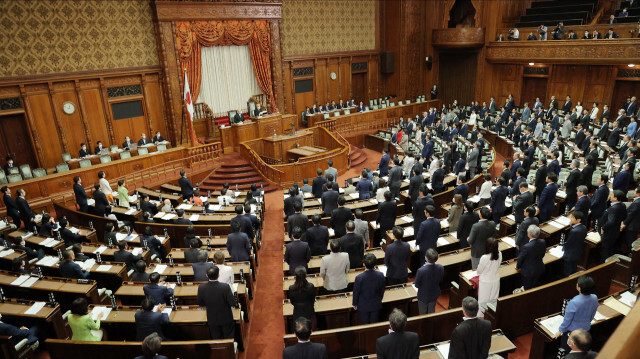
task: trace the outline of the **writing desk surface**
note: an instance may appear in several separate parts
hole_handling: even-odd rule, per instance
[[[73,280],[69,280],[62,278],[43,277],[34,283],[30,288],[39,290],[63,292],[85,294],[96,288],[95,282],[86,284],[80,284]],[[0,285],[4,285],[18,288],[21,286],[10,284],[21,275],[15,274],[4,271],[0,271]]]
[[[115,295],[120,296],[144,296],[144,292],[143,288],[146,283],[124,282],[116,292]],[[174,296],[179,297],[197,297],[197,294],[199,285],[206,282],[183,282],[183,286],[175,286],[174,291]],[[246,293],[246,284],[238,282],[238,287],[237,292],[240,296]]]
[[[20,300],[9,298],[4,303],[0,303],[0,313],[7,316],[16,316],[25,317],[40,318],[47,319],[57,311],[59,311],[60,306],[56,302],[56,306],[52,306],[48,303],[41,309],[37,313],[33,314],[27,314],[25,313],[36,301]]]
[[[195,306],[178,306],[176,310],[172,310],[171,314],[169,314],[169,318],[172,324],[182,324],[205,323],[207,322],[206,308]],[[139,307],[118,307],[118,310],[113,310],[108,314],[106,318],[101,319],[101,322],[110,323],[135,323],[135,313],[142,309]],[[241,315],[239,308],[232,308],[232,310],[234,321],[240,321]],[[94,307],[92,305],[90,309]]]
[[[375,248],[371,249],[365,250],[365,254],[371,253],[375,255],[377,260],[383,259],[385,255],[384,249],[380,248]],[[309,262],[308,265],[309,268],[320,268],[323,256],[324,255],[318,256],[313,256]],[[283,271],[289,271],[289,266],[287,262],[283,262]]]
[[[176,272],[180,272],[181,276],[194,276],[193,267],[189,264],[176,263],[173,268],[166,264],[166,269],[160,274],[167,276],[175,276]],[[250,262],[227,262],[224,264],[230,266],[234,269],[234,274],[239,274],[241,269],[245,275],[249,275],[250,266]],[[153,273],[155,268],[158,264],[152,264],[147,268],[146,273]]]

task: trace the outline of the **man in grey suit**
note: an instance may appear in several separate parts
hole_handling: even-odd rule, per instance
[[[363,238],[365,246],[365,250],[369,245],[369,233],[368,226],[369,228],[368,222],[362,219],[364,214],[362,209],[357,209],[354,211],[355,217],[354,221],[355,227],[355,233],[360,234]]]
[[[468,241],[471,247],[471,261],[473,270],[477,269],[480,259],[486,252],[486,242],[488,238],[495,237],[496,231],[496,226],[494,222],[490,220],[491,216],[491,210],[484,206],[480,211],[480,220],[472,226],[469,236]]]
[[[526,211],[526,217],[521,224],[517,226],[515,238],[516,248],[519,251],[521,247],[527,243],[529,239],[527,235],[527,229],[532,225],[539,225],[539,221],[537,217],[535,217],[536,213],[536,209],[534,205],[527,207]]]
[[[524,212],[526,208],[533,204],[534,200],[533,193],[529,192],[528,184],[526,181],[522,181],[519,185],[519,189],[520,195],[513,195],[513,207],[516,226],[520,224],[524,219]]]
[[[476,171],[480,149],[478,148],[478,144],[479,143],[475,142],[473,144],[473,148],[469,154],[467,164],[468,162],[469,171],[468,171],[470,179],[474,177]]]
[[[491,114],[495,114],[497,111],[497,104],[495,100],[495,97],[491,96],[490,102],[489,105],[489,110]]]
[[[389,182],[389,189],[393,198],[399,198],[399,194],[403,176],[402,168],[400,164],[400,160],[396,157],[394,160],[394,166],[389,171],[389,176],[388,174],[389,179],[388,184]]]
[[[337,169],[332,167],[333,165],[333,161],[329,160],[328,161],[328,167],[324,172],[324,176],[327,180],[329,175],[333,175],[333,179],[336,183],[338,179],[338,173]]]
[[[350,268],[349,255],[344,252],[340,252],[340,241],[337,239],[333,239],[330,244],[331,249],[331,253],[323,257],[321,262],[320,273],[323,279],[325,291],[329,294],[341,293],[347,290],[348,282],[347,274]]]
[[[522,120],[520,120],[524,123],[528,123],[530,118],[531,112],[528,102],[526,102],[524,103],[524,107],[522,110]]]

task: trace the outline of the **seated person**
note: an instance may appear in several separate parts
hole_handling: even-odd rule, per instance
[[[189,246],[190,248],[191,240],[195,238],[198,242],[198,248],[202,247],[203,243],[199,237],[195,236],[195,229],[193,226],[189,226],[186,230],[184,240],[184,247],[188,248]]]
[[[135,269],[135,263],[142,258],[141,254],[135,255],[132,252],[134,251],[128,245],[125,239],[118,242],[118,248],[120,249],[114,252],[114,262],[120,262],[125,263],[127,267],[127,271]]]
[[[141,241],[146,241],[146,248],[148,248],[152,257],[154,254],[157,259],[164,260],[165,254],[164,255],[165,249],[162,243],[153,233],[151,226],[146,226],[143,234],[141,237]]]
[[[143,286],[143,290],[145,295],[151,297],[159,304],[166,304],[174,293],[173,289],[167,287],[164,278],[161,279],[160,273],[154,272],[149,275],[149,281],[150,283]]]
[[[160,131],[156,131],[155,135],[152,140],[152,141],[155,145],[157,142],[164,142],[166,141],[161,135]]]
[[[148,212],[143,212],[143,217],[142,222],[145,223],[155,223],[154,219],[152,214]]]
[[[163,207],[162,205],[161,211],[166,213],[171,212],[173,208],[170,200],[169,199],[165,199],[163,202]]]
[[[30,260],[35,258],[42,259],[44,256],[44,250],[41,248],[36,251],[31,248],[26,246],[26,244],[25,240],[20,237],[15,237],[13,240],[13,244],[12,249],[17,249],[21,250],[25,252],[27,256],[27,259]]]
[[[100,330],[100,320],[104,314],[101,311],[97,316],[97,321],[94,322],[88,312],[88,304],[85,298],[79,297],[72,302],[71,307],[71,313],[68,317],[68,323],[72,332],[71,340],[84,341],[101,341],[102,337],[102,333]]]
[[[112,246],[117,244],[117,240],[116,233],[114,230],[114,223],[112,222],[107,222],[105,226],[104,239],[104,244],[105,244],[111,248]]]
[[[101,141],[97,141],[96,148],[95,146],[94,153],[95,155],[99,155],[103,149],[105,149],[105,147],[103,147],[103,145]]]
[[[136,267],[134,272],[131,276],[131,281],[136,282],[149,282],[149,276],[150,276],[146,271],[147,265],[145,261],[144,260],[140,260],[136,262]]]
[[[82,244],[78,243],[76,243],[72,245],[72,250],[74,254],[75,259],[82,260],[87,260],[91,258],[82,253]]]
[[[244,116],[241,109],[238,109],[236,112],[236,113],[233,118],[233,122],[231,123],[243,123],[244,121]]]
[[[12,259],[11,271],[23,274],[30,274],[26,269],[25,267],[26,263],[24,259],[25,258],[20,257]]]
[[[224,206],[235,203],[235,193],[231,190],[228,188],[230,187],[228,183],[224,183],[223,188],[222,187],[220,196],[218,196],[218,201],[220,205]]]
[[[126,135],[125,140],[122,145],[122,148],[125,150],[129,150],[131,145],[134,144],[131,140],[129,136],[127,136]]]
[[[199,282],[204,282],[208,281],[206,273],[209,268],[213,267],[213,263],[207,262],[208,256],[208,251],[200,251],[197,255],[197,262],[192,263],[192,266],[194,274],[194,281]],[[224,261],[224,254],[223,259]],[[215,259],[215,254],[214,257]]]
[[[81,143],[81,148],[79,151],[79,158],[84,158],[90,155],[90,152],[89,152],[85,143]]]
[[[142,133],[141,135],[141,139],[139,140],[137,145],[140,146],[146,145],[151,143],[151,142],[146,136],[146,134]]]
[[[65,241],[65,247],[69,247],[76,243],[82,243],[87,238],[79,234],[74,234],[71,230],[67,228],[68,224],[67,219],[63,218],[59,220],[60,230],[59,228],[61,238]]]
[[[145,338],[142,342],[142,349],[143,355],[135,357],[135,359],[168,359],[168,357],[160,355],[156,353],[160,352],[162,340],[158,334],[154,332]]]
[[[152,216],[156,214],[158,211],[157,206],[153,203],[149,201],[149,195],[145,193],[144,193],[140,195],[140,200],[141,200],[140,204],[140,208],[143,212],[147,212],[151,214]]]
[[[225,254],[221,251],[216,251],[214,254],[214,261],[215,265],[219,268],[219,274],[218,281],[222,283],[227,283],[233,290],[234,276],[234,272],[232,267],[224,264],[225,258]],[[205,273],[206,276],[206,270]]]
[[[19,167],[14,163],[14,161],[11,156],[7,156],[6,159],[6,163],[4,166],[5,174],[8,175],[9,175],[10,169]]]
[[[63,261],[59,264],[60,276],[65,278],[76,279],[85,279],[89,277],[90,272],[86,271],[83,271],[81,267],[76,263],[74,261],[75,258],[73,250],[67,250],[62,252]]]
[[[198,260],[198,255],[200,252],[200,246],[198,246],[199,242],[198,240],[194,238],[195,239],[191,239],[190,246],[190,248],[184,251],[184,258],[186,263],[196,263]]]
[[[216,212],[209,206],[211,206],[210,202],[206,201],[202,204],[204,211],[203,213],[211,214]]]
[[[19,328],[11,324],[5,323],[2,320],[2,316],[0,313],[0,335],[9,337],[14,345],[26,338],[27,340],[27,345],[31,346],[33,351],[37,348],[39,344],[38,339],[36,335],[37,330],[35,327],[31,329],[27,328],[26,326],[22,326]]]
[[[165,304],[159,304],[155,313],[153,310],[156,304],[153,298],[149,297],[145,297],[142,301],[141,305],[142,307],[142,311],[137,311],[134,316],[136,327],[136,340],[141,341],[152,333],[157,333],[157,335],[164,339],[164,335],[162,331],[163,326],[167,326],[170,325],[168,314],[161,312],[165,309]]]
[[[344,104],[342,98],[341,100],[340,98],[339,103],[336,108],[337,109],[343,109],[348,107]]]
[[[179,217],[175,219],[174,218],[173,223],[176,224],[186,225],[190,225],[194,224],[188,219],[185,219],[184,216],[184,210],[182,209],[177,209],[176,211],[176,215]]]
[[[47,237],[52,237],[54,236],[53,231],[58,229],[58,226],[55,222],[54,218],[52,217],[47,213],[45,213],[42,217],[42,222],[41,226],[39,230],[39,235]]]
[[[201,198],[200,197],[200,191],[197,189],[196,188],[193,192],[193,196],[189,199],[189,203],[196,205],[202,206],[203,204],[203,202]]]
[[[331,111],[332,111],[336,110],[336,106],[335,101],[331,101],[331,105],[328,106],[328,110]]]

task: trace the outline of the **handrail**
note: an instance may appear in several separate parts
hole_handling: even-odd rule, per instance
[[[268,179],[266,180],[274,185],[280,186],[284,173],[276,168],[268,164],[251,148],[245,143],[241,143],[241,149],[245,150],[249,157],[248,161],[253,165],[263,178]]]

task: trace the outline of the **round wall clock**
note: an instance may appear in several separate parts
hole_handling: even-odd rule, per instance
[[[62,108],[64,113],[68,115],[75,113],[76,109],[76,107],[74,103],[69,101],[67,101],[63,103]]]

